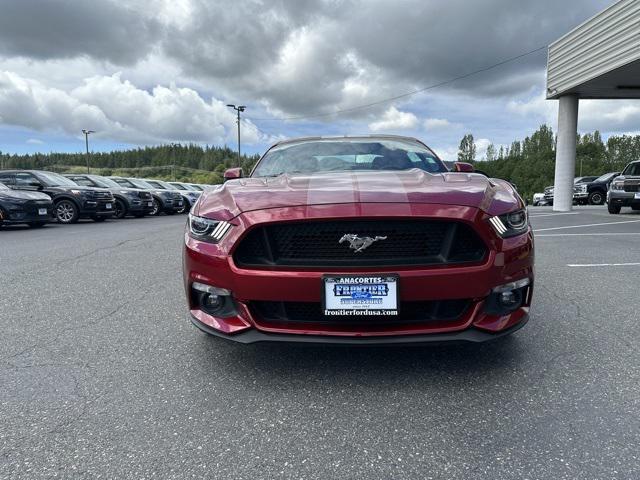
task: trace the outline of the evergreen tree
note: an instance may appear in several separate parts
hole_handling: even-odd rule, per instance
[[[458,154],[458,161],[471,163],[471,162],[475,161],[476,155],[476,147],[474,142],[474,138],[472,134],[466,134],[462,139],[460,143]]]

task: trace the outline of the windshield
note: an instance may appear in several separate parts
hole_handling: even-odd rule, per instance
[[[155,187],[143,180],[134,178],[130,178],[128,179],[134,186],[134,188],[149,189],[154,190],[158,188],[156,187]]]
[[[90,176],[92,177],[88,177],[98,186],[104,188],[122,188],[119,184],[114,181],[110,179],[98,176]]]
[[[627,166],[622,173],[623,175],[632,176],[640,176],[640,162],[636,163],[632,163],[628,165]]]
[[[187,188],[183,185],[175,183],[170,183],[171,186],[179,190],[188,190],[188,188]]]
[[[417,143],[393,139],[334,139],[330,140],[316,140],[274,147],[265,154],[256,167],[252,175],[254,177],[276,176],[285,173],[310,173],[334,171],[373,170],[405,170],[416,168],[431,173],[447,172],[446,167],[431,150]]]
[[[597,178],[594,182],[598,182],[598,183],[602,182],[606,182],[610,180],[612,178],[620,174],[616,172],[612,172],[614,173],[607,173]]]
[[[176,190],[176,188],[170,185],[169,184],[159,180],[145,180],[145,182],[152,186],[152,187],[157,189],[172,190]]]
[[[40,180],[48,186],[52,187],[61,186],[69,186],[76,187],[79,185],[71,180],[61,175],[51,172],[38,172],[37,175]]]
[[[190,184],[189,186],[195,191],[203,191],[203,188],[199,187],[201,186]]]

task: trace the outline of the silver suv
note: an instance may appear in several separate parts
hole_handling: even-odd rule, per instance
[[[609,213],[614,214],[619,214],[622,207],[630,207],[634,210],[640,210],[640,161],[635,161],[628,164],[622,172],[620,176],[614,178],[608,191],[607,196],[607,204]]]

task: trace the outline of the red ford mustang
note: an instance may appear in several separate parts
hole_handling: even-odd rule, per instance
[[[481,342],[514,332],[527,322],[533,284],[533,238],[523,201],[509,183],[474,173],[469,164],[457,164],[451,173],[433,151],[416,139],[391,136],[308,138],[280,142],[268,150],[247,179],[240,169],[227,170],[222,187],[204,192],[188,217],[183,260],[185,290],[193,323],[207,333],[244,343],[267,341],[351,344],[404,344],[455,341]]]

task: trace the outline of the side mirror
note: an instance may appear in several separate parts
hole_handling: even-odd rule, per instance
[[[468,173],[473,173],[474,171],[474,167],[470,163],[462,162],[455,162],[453,166],[453,171],[455,172]]]
[[[225,170],[225,171],[223,175],[224,181],[241,178],[243,177],[243,172],[242,168],[232,168]]]

